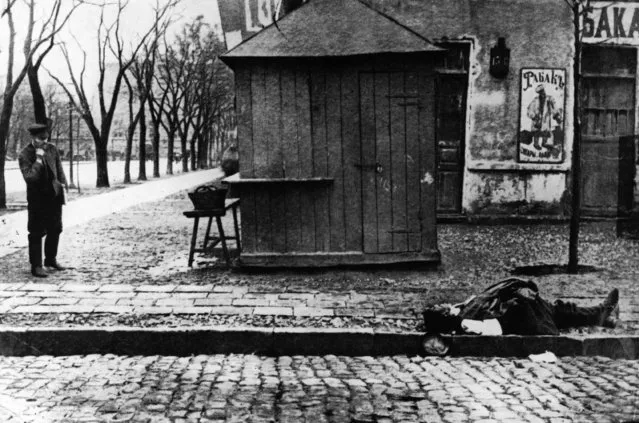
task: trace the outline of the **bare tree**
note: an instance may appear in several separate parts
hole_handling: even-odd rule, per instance
[[[98,59],[98,77],[99,115],[100,119],[99,128],[91,109],[84,83],[84,79],[86,68],[86,52],[82,51],[84,57],[81,71],[74,70],[66,46],[62,45],[61,50],[65,59],[73,87],[73,92],[58,78],[50,73],[51,77],[59,84],[66,93],[69,99],[86,124],[95,144],[97,173],[96,187],[109,187],[109,181],[107,163],[108,156],[107,151],[108,141],[119,94],[124,76],[135,60],[139,51],[149,40],[158,34],[163,34],[170,23],[169,12],[180,0],[169,0],[163,5],[156,3],[153,24],[128,51],[126,51],[120,28],[122,14],[128,4],[126,0],[117,0],[117,14],[113,23],[107,26],[104,21],[104,6],[101,11],[98,29],[97,45]],[[115,60],[115,78],[112,92],[108,93],[105,87],[105,79],[107,75],[107,55]]]
[[[166,90],[162,91],[159,97],[154,94],[153,85],[155,79],[154,75],[151,75],[151,83],[148,98],[147,96],[147,101],[152,127],[152,144],[154,153],[153,162],[153,177],[159,177],[160,175],[159,169],[160,147],[160,128],[163,115],[163,110],[168,94]],[[153,71],[155,71],[155,64],[153,67]],[[172,160],[172,155],[170,161]]]
[[[63,14],[60,13],[62,0],[55,0],[48,16],[43,22],[39,30],[36,30],[36,24],[34,17],[35,0],[24,1],[29,10],[23,50],[26,60],[18,72],[14,75],[16,32],[13,11],[17,0],[6,0],[6,6],[0,15],[0,18],[7,17],[9,30],[7,61],[7,68],[2,105],[0,112],[0,209],[6,208],[6,189],[4,173],[7,143],[15,95],[33,62],[34,57],[39,57],[35,63],[39,63],[50,47],[53,40],[67,22],[73,12],[83,1],[73,0],[71,8]],[[43,52],[40,47],[50,44]]]
[[[27,77],[31,91],[34,108],[34,117],[36,122],[46,124],[47,120],[46,102],[40,85],[38,73],[43,60],[55,45],[55,37],[56,31],[50,39],[45,49],[36,57],[30,53],[30,48],[25,42],[24,51],[25,61],[27,65]],[[75,0],[72,5],[71,9],[64,15],[60,17],[60,11],[63,0],[55,0],[49,19],[53,28],[60,26],[60,29],[67,22],[74,10],[85,2],[82,0]],[[29,21],[33,21],[34,17],[35,1],[29,0]]]
[[[164,119],[158,119],[160,123],[167,135],[167,174],[173,174],[174,146],[175,138],[180,120],[180,110],[184,97],[185,91],[181,85],[184,79],[186,72],[186,63],[180,58],[175,50],[172,46],[167,45],[165,40],[165,50],[160,58],[158,66],[158,73],[154,78],[160,90],[163,94],[159,99],[155,97],[154,105],[162,111],[157,115],[163,115]]]
[[[9,135],[7,141],[7,154],[16,159],[22,148],[22,140],[25,136],[28,127],[31,122],[33,114],[33,109],[31,101],[31,97],[27,91],[21,86],[14,97],[14,104],[9,131]]]
[[[141,112],[142,108],[138,108],[138,110],[135,114],[133,105],[134,101],[137,97],[126,73],[123,76],[128,89],[128,113],[129,123],[127,127],[126,136],[125,162],[124,173],[124,183],[131,183],[130,166],[132,151],[133,139],[137,125],[141,117]]]
[[[145,52],[144,57],[134,63],[131,69],[131,73],[135,79],[138,104],[138,113],[140,114],[139,147],[139,169],[138,180],[147,180],[146,173],[146,138],[147,131],[146,112],[147,102],[153,88],[153,77],[155,70],[155,60],[158,40],[156,38],[150,47],[145,47]],[[159,148],[159,133],[158,136],[158,145],[153,147],[157,155]]]
[[[179,137],[182,155],[182,171],[192,170],[209,167],[207,157],[214,127],[219,127],[222,117],[222,111],[232,106],[233,96],[231,86],[232,77],[229,69],[215,59],[225,50],[221,42],[200,16],[191,23],[186,24],[172,45],[168,46],[160,61],[160,69],[158,83],[166,96],[163,110],[164,116],[162,123],[167,133],[169,142],[169,154],[171,154],[176,133]]]

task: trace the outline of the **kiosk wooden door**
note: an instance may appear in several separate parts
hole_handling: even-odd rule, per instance
[[[361,162],[354,165],[362,171],[362,184],[364,253],[390,253],[416,251],[421,251],[420,210],[420,186],[419,105],[418,72],[362,72],[359,77],[360,91]]]

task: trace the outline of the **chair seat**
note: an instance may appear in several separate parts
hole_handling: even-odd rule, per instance
[[[208,217],[225,216],[226,211],[239,205],[240,199],[236,198],[234,199],[226,199],[224,209],[216,209],[196,210],[192,210],[183,212],[184,216],[189,218],[200,217]]]

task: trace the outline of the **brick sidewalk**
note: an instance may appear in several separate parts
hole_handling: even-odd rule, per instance
[[[356,292],[327,293],[318,291],[299,292],[282,289],[277,292],[256,292],[245,286],[203,285],[142,285],[120,284],[89,285],[70,283],[60,284],[42,283],[10,284],[0,284],[0,313],[21,314],[89,313],[207,315],[291,316],[296,317],[352,317],[419,320],[423,309],[429,302],[422,293]],[[631,314],[627,312],[631,306],[637,306],[628,299],[622,299],[620,303],[622,319],[627,321]],[[594,302],[581,299],[575,299],[584,305]]]
[[[435,269],[404,268],[392,269],[330,270],[259,273],[234,272],[222,268],[214,258],[198,256],[193,270],[186,266],[192,221],[183,217],[181,212],[192,208],[184,190],[162,199],[135,205],[65,229],[61,242],[60,262],[74,269],[53,273],[45,280],[36,280],[29,274],[26,247],[7,255],[0,262],[0,312],[13,316],[34,314],[97,313],[155,315],[240,316],[244,319],[271,316],[328,320],[327,326],[348,325],[348,318],[404,320],[414,325],[421,320],[420,313],[427,304],[461,301],[499,279],[507,276],[514,265],[541,262],[556,262],[567,255],[567,230],[561,225],[520,225],[480,226],[447,224],[439,226],[439,242],[442,253],[442,265]],[[613,286],[621,290],[621,318],[627,325],[624,330],[636,333],[639,329],[639,286],[635,281],[639,272],[639,246],[633,241],[615,239],[610,223],[594,224],[583,224],[581,250],[583,262],[601,267],[601,272],[574,276],[554,275],[534,278],[545,298],[561,298],[589,305],[601,301]],[[231,218],[227,216],[224,223],[230,230]]]

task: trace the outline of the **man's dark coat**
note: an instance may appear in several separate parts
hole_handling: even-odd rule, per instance
[[[52,143],[46,143],[43,148],[44,152],[44,163],[37,162],[36,149],[31,142],[21,152],[19,156],[19,165],[27,186],[27,198],[29,210],[29,231],[40,232],[40,228],[46,231],[46,226],[51,226],[52,222],[39,222],[51,215],[56,221],[51,229],[62,229],[62,225],[60,211],[61,205],[65,203],[63,184],[66,185],[66,179],[57,149]],[[37,222],[32,221],[34,218]]]
[[[19,165],[24,178],[27,184],[27,201],[31,204],[36,204],[50,199],[51,193],[55,193],[56,197],[62,196],[64,199],[64,194],[62,185],[66,185],[66,179],[58,152],[56,147],[50,143],[46,143],[43,149],[45,153],[43,157],[45,163],[41,164],[37,162],[36,149],[30,142],[21,152],[19,158]],[[45,164],[52,175],[49,181],[46,177]]]

